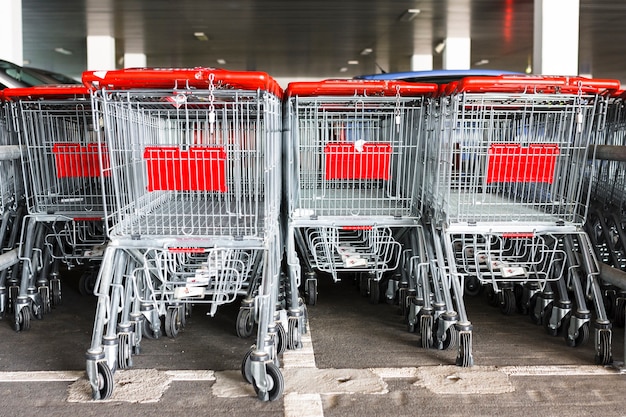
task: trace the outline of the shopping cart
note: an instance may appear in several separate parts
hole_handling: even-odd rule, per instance
[[[419,225],[424,167],[419,165],[419,153],[433,132],[426,127],[437,88],[435,84],[406,83],[401,81],[327,80],[318,82],[296,82],[289,84],[286,93],[285,137],[286,243],[290,296],[287,302],[292,317],[288,334],[298,335],[293,329],[303,324],[296,324],[297,312],[304,309],[299,303],[297,288],[303,284],[306,303],[313,306],[317,299],[317,274],[322,273],[337,281],[346,275],[358,277],[362,294],[370,297],[370,302],[377,303],[384,297],[392,302],[399,292],[407,288],[409,277],[401,274],[403,258],[417,257],[417,244],[423,237]]]
[[[598,282],[599,266],[583,226],[586,217],[589,189],[583,185],[590,155],[588,148],[601,135],[605,120],[608,92],[619,88],[618,81],[585,79],[576,77],[502,76],[498,77],[467,78],[447,86],[441,101],[440,133],[436,137],[437,141],[425,155],[428,173],[426,183],[427,216],[436,267],[435,276],[444,276],[449,285],[461,323],[466,322],[465,328],[460,328],[458,365],[472,365],[471,330],[462,301],[464,287],[474,290],[477,285],[486,285],[491,297],[506,315],[519,308],[526,311],[536,323],[541,323],[553,336],[562,332],[568,345],[578,346],[589,338],[591,315],[586,302],[591,298],[595,308],[596,359],[600,364],[611,361],[611,325],[606,315]],[[574,293],[570,301],[569,289]]]
[[[10,104],[14,126],[23,151],[22,161],[26,188],[26,199],[28,214],[25,218],[21,233],[20,258],[22,262],[22,270],[19,288],[13,285],[10,299],[15,311],[14,327],[16,331],[29,330],[31,315],[39,319],[53,307],[61,303],[60,264],[69,268],[80,265],[90,265],[92,271],[96,269],[106,243],[103,219],[104,213],[100,172],[100,151],[93,128],[91,105],[89,93],[85,87],[73,85],[58,85],[8,89],[4,90],[5,98]]]
[[[253,385],[261,400],[274,400],[282,394],[283,378],[278,366],[278,338],[274,318],[277,301],[281,254],[278,218],[280,206],[281,108],[282,90],[266,73],[229,71],[206,68],[188,69],[130,69],[104,72],[92,71],[83,73],[83,81],[92,91],[94,123],[102,123],[99,138],[100,147],[107,149],[109,159],[101,174],[108,179],[104,194],[107,199],[106,226],[110,240],[94,291],[98,298],[91,345],[87,353],[87,373],[95,399],[105,399],[112,394],[114,370],[132,366],[132,354],[139,352],[142,337],[176,336],[183,327],[191,305],[207,307],[207,315],[214,315],[220,305],[233,302],[240,296],[247,296],[252,300],[246,307],[257,324],[256,344],[243,356],[242,375]]]
[[[607,114],[606,133],[603,137],[603,141],[594,148],[594,163],[592,172],[589,178],[591,185],[591,196],[588,220],[585,226],[600,261],[615,268],[626,272],[626,164],[623,151],[626,145],[626,115],[625,102],[626,96],[623,89],[614,94],[610,101]],[[626,291],[605,283],[604,294],[607,311],[615,325],[624,326],[624,311],[626,307]]]
[[[21,151],[16,138],[9,126],[10,121],[8,109],[5,103],[3,94],[0,90],[0,219],[0,319],[10,312],[8,284],[10,286],[17,281],[17,275],[19,271],[19,262],[17,246],[21,224],[24,214],[24,191],[20,160]]]

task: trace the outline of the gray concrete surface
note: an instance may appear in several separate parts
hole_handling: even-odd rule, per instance
[[[474,325],[474,354],[476,366],[469,369],[453,367],[455,352],[419,349],[419,336],[407,332],[395,305],[371,305],[348,280],[334,285],[328,278],[320,281],[318,304],[309,310],[313,364],[306,367],[289,367],[293,357],[285,358],[286,392],[279,401],[259,403],[248,386],[240,381],[238,371],[241,359],[252,341],[239,339],[235,334],[236,305],[224,307],[213,319],[196,308],[186,328],[177,339],[144,340],[141,355],[134,356],[134,371],[150,370],[158,375],[170,375],[162,394],[155,402],[135,403],[125,401],[89,402],[68,402],[69,388],[84,381],[84,356],[90,341],[95,299],[78,295],[75,274],[66,275],[63,290],[64,304],[40,321],[33,321],[31,331],[14,333],[7,319],[0,321],[0,416],[148,416],[161,415],[210,416],[387,416],[626,416],[626,376],[614,370],[593,365],[593,343],[577,348],[568,348],[562,339],[549,336],[524,316],[504,316],[481,297],[467,300],[469,316]],[[623,329],[615,329],[613,341],[614,359],[623,361]],[[55,380],[50,371],[61,371],[66,380]],[[184,369],[207,378],[184,377]],[[34,371],[47,371],[45,381]],[[10,381],[16,376],[32,380]],[[231,390],[224,390],[225,383],[232,384]],[[173,378],[167,371],[179,371]]]

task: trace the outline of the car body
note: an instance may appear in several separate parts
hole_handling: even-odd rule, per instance
[[[55,84],[79,84],[80,82],[62,74],[47,70],[35,68],[23,67],[8,61],[0,60],[0,89],[9,88],[31,87],[36,85]]]

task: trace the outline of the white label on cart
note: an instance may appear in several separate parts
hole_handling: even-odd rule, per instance
[[[202,297],[204,294],[204,287],[198,286],[192,286],[188,287],[176,287],[174,290],[174,297],[177,299],[192,297]]]
[[[315,211],[310,209],[297,209],[295,210],[294,211],[294,217],[309,217],[315,214]]]
[[[196,277],[188,277],[186,281],[187,286],[207,286],[209,283],[210,278],[208,276],[198,275],[194,276]]]
[[[349,268],[360,267],[367,266],[367,260],[358,256],[348,256],[344,258],[344,267]]]
[[[500,268],[503,277],[506,278],[520,276],[525,276],[526,272],[524,268],[520,267],[508,267],[504,266]]]
[[[337,246],[337,251],[340,255],[345,256],[358,255],[358,253],[355,248],[354,248],[350,246]]]

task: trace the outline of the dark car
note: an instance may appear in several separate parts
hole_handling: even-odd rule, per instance
[[[37,85],[54,84],[80,84],[80,82],[72,78],[65,75],[50,71],[36,68],[23,67],[8,61],[0,60],[0,89],[9,88],[29,87]]]

